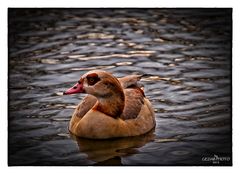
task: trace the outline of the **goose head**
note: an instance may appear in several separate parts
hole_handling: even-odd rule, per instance
[[[65,91],[63,94],[66,95],[78,93],[85,93],[90,94],[98,98],[105,98],[113,96],[116,93],[123,92],[121,85],[117,78],[115,77],[110,73],[105,71],[95,70],[94,71],[90,71],[82,76],[78,82],[72,87]]]

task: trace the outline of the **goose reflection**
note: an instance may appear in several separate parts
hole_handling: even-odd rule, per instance
[[[132,155],[138,153],[137,147],[138,148],[139,148],[143,146],[149,142],[153,141],[155,136],[153,132],[155,131],[151,129],[151,131],[143,135],[133,137],[119,138],[100,140],[92,139],[80,138],[72,134],[71,135],[71,136],[77,143],[79,147],[80,152],[87,154],[89,160],[96,162],[96,165],[121,165],[121,157],[126,156]]]

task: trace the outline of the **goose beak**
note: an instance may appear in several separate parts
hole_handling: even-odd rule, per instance
[[[68,95],[78,93],[84,93],[85,91],[83,88],[83,84],[79,83],[77,83],[72,87],[63,92],[63,95]]]

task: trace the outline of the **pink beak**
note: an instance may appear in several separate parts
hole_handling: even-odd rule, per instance
[[[62,93],[65,95],[73,94],[78,93],[84,93],[85,92],[83,88],[83,85],[80,83],[76,83],[74,86],[68,89],[64,92]]]

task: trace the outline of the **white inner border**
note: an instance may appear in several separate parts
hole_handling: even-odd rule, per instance
[[[0,67],[0,102],[1,106],[0,123],[0,136],[1,140],[0,147],[0,161],[1,173],[25,173],[23,174],[32,173],[64,173],[64,174],[72,172],[79,173],[105,173],[103,174],[112,173],[144,173],[144,174],[152,172],[163,173],[177,173],[181,172],[188,173],[214,173],[218,174],[225,173],[237,173],[239,166],[240,150],[239,138],[240,110],[240,106],[238,100],[240,96],[240,77],[240,53],[240,38],[239,34],[240,30],[240,7],[238,1],[234,0],[203,0],[199,1],[189,0],[85,0],[87,1],[79,0],[36,0],[38,1],[30,0],[9,0],[7,1],[1,1],[0,12],[0,42],[1,54],[0,58],[1,62]],[[7,42],[7,7],[62,7],[66,8],[71,7],[124,7],[145,7],[143,8],[154,7],[160,8],[169,7],[189,7],[187,8],[196,7],[196,8],[203,7],[213,8],[214,7],[233,8],[233,69],[232,73],[233,77],[233,120],[233,167],[158,167],[8,167],[7,164],[7,102],[7,73],[8,65]]]

